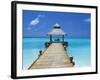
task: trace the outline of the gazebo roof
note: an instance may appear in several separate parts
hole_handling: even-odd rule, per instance
[[[53,26],[59,27],[61,26],[57,23]]]
[[[60,25],[56,23],[53,28],[52,31],[49,32],[48,35],[65,35],[66,33],[61,29]]]

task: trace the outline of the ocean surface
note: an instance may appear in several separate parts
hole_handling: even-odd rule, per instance
[[[83,67],[90,66],[91,64],[91,46],[90,42],[91,42],[89,38],[65,38],[65,41],[69,42],[68,43],[67,52],[68,50],[68,55],[73,57],[73,61],[75,62],[75,67]],[[45,48],[44,43],[49,41],[49,38],[23,38],[23,45],[22,43],[23,47],[23,55],[22,53],[23,59],[22,57],[23,61],[22,59],[23,65],[22,67],[25,71],[25,69],[29,69],[28,68],[33,62],[34,61],[38,58],[39,51],[42,50],[42,51],[46,49]]]

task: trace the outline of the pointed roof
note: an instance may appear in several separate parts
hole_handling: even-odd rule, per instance
[[[59,27],[60,26],[57,22],[54,26]]]
[[[52,31],[49,32],[48,35],[63,35],[67,34],[63,31],[58,23],[56,23],[53,28]]]

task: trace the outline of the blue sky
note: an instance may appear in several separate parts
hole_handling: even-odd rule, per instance
[[[58,12],[38,11],[27,10],[23,10],[23,37],[43,37],[47,36],[46,34],[52,30],[54,24],[57,23],[61,26],[62,30],[67,34],[67,37],[72,38],[90,38],[90,34],[91,30],[90,32],[91,27],[90,23],[91,15],[87,13],[79,13],[63,12]]]

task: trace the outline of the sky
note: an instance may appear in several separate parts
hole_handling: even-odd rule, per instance
[[[61,28],[67,35],[67,37],[72,38],[90,38],[91,27],[90,23],[91,25],[91,15],[88,13],[80,13],[76,12],[78,13],[66,12],[57,12],[45,11],[41,11],[27,10],[23,10],[23,14],[22,12],[23,16],[22,17],[23,21],[22,19],[23,25],[23,37],[46,37],[48,32],[49,32],[53,29],[53,25],[57,23],[61,26]]]

